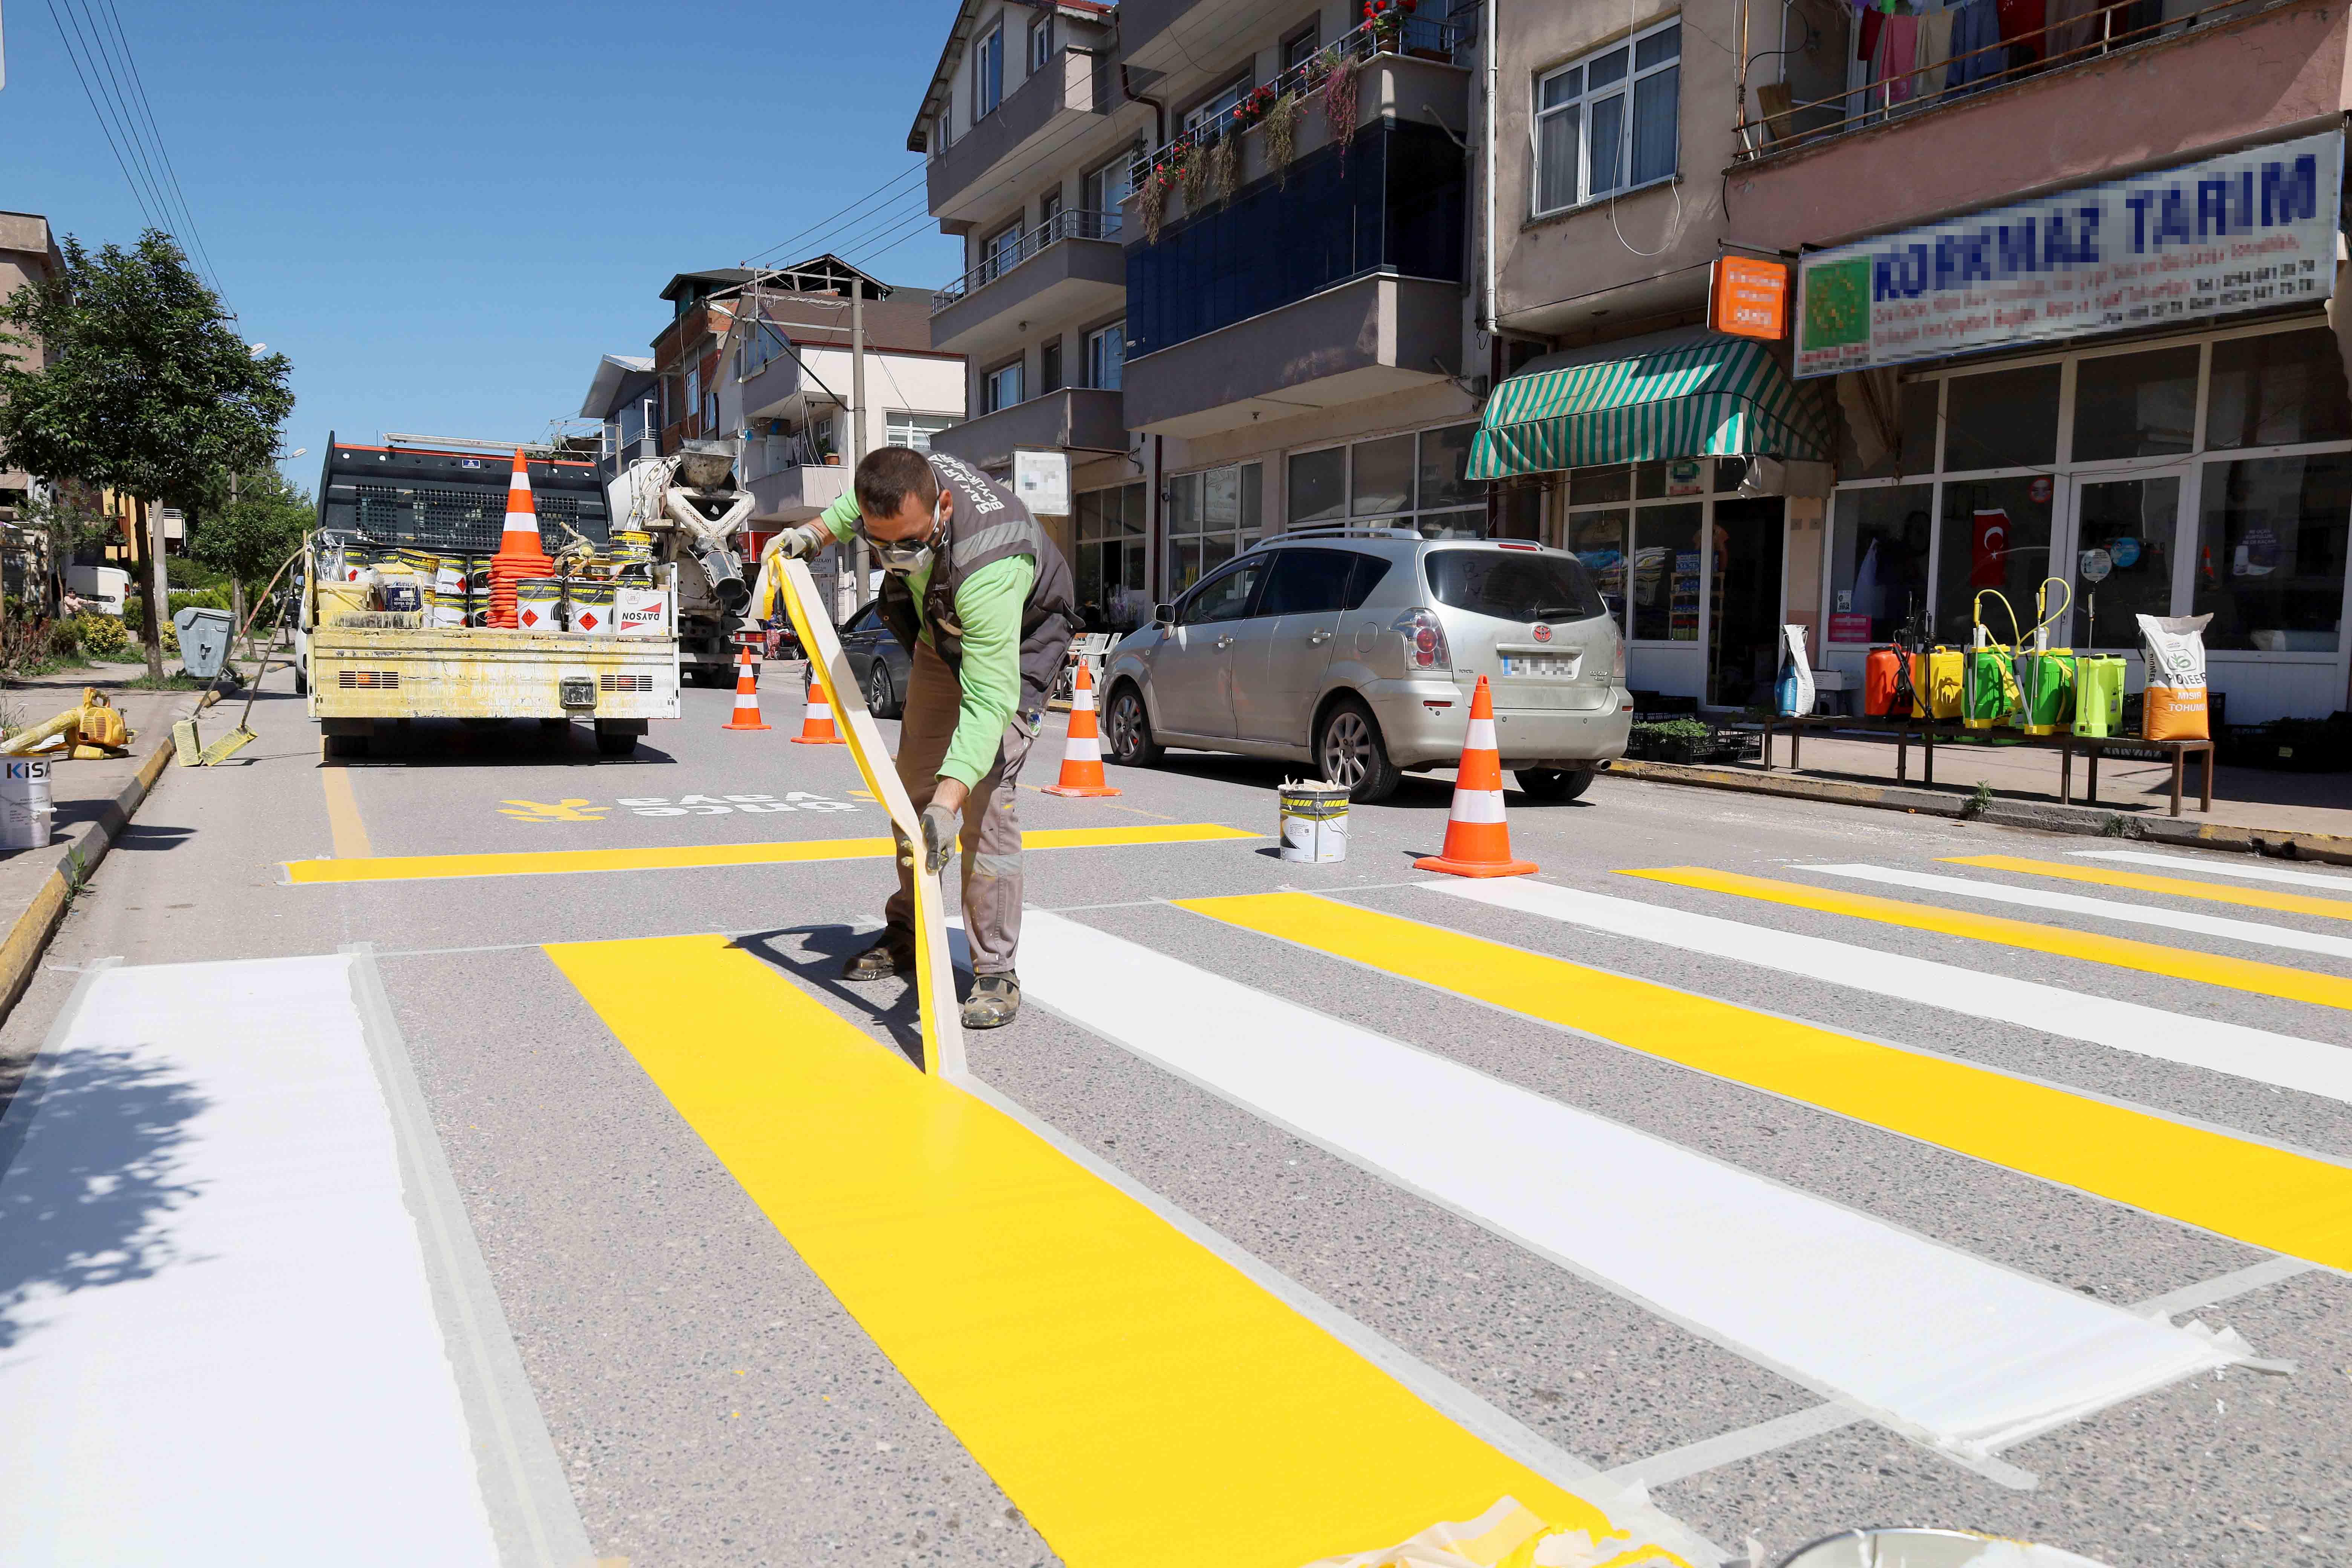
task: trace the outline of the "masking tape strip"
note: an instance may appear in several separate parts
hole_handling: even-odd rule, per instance
[[[823,668],[828,695],[854,759],[870,792],[882,804],[907,845],[920,846],[922,839],[919,818],[841,649],[831,621],[821,613],[823,601],[804,562],[778,558],[781,595],[803,647]],[[965,1056],[943,914],[943,894],[939,879],[917,867],[912,877],[918,995],[925,1071],[954,1082],[964,1076]]]

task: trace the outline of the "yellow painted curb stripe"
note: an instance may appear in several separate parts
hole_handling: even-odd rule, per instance
[[[2352,1267],[2352,1169],[1947,1059],[1864,1040],[1658,984],[1302,893],[1180,900],[1181,908],[1583,1033],[1733,1082],[1780,1095],[1990,1163],[2334,1268]]]
[[[880,858],[891,855],[894,842],[887,837],[707,846],[518,852],[380,858],[354,860],[306,860],[286,863],[289,880],[296,885],[747,866]],[[1179,824],[1171,826],[1032,830],[1024,834],[1024,849],[1107,847],[1256,838],[1264,836],[1216,824]]]
[[[757,958],[716,935],[557,945],[545,950],[746,1192],[1065,1561],[1082,1568],[1186,1568],[1204,1561],[1284,1568],[1405,1538],[1436,1520],[1474,1518],[1509,1494],[1557,1526],[1606,1531],[1601,1512],[1478,1440],[1242,1274],[1010,1119],[949,1083],[921,1075]]]
[[[1975,940],[2256,994],[2339,1008],[2352,1008],[2352,980],[2306,970],[1936,906],[1828,889],[1697,867],[1680,867],[1622,871],[1633,877]]]
[[[2352,921],[2352,900],[2339,899],[2222,886],[2186,879],[2086,867],[2020,857],[1985,856],[1946,858],[1944,862],[2277,911]]]

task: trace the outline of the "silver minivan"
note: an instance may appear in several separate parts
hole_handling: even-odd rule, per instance
[[[1455,764],[1464,745],[1477,677],[1488,678],[1502,761],[1531,797],[1564,801],[1583,793],[1597,764],[1622,756],[1632,716],[1619,627],[1582,564],[1571,555],[1521,541],[1430,540],[1404,528],[1333,528],[1294,531],[1255,545],[1210,574],[1112,650],[1102,683],[1106,752],[1118,763],[1148,765],[1169,745],[1307,763],[1362,803],[1391,795],[1405,769]]]

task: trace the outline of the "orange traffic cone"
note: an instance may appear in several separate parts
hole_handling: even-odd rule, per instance
[[[811,661],[803,730],[793,740],[794,743],[835,744],[845,742],[836,731],[828,692]]]
[[[1082,659],[1078,665],[1064,759],[1056,784],[1045,787],[1043,793],[1062,796],[1083,797],[1117,796],[1123,792],[1108,785],[1101,756],[1097,712],[1088,665]]]
[[[1512,859],[1505,817],[1500,763],[1487,678],[1481,674],[1474,692],[1467,736],[1460,763],[1442,853],[1415,860],[1414,868],[1476,878],[1531,874],[1538,869],[1534,864]]]
[[[727,731],[766,731],[772,728],[761,719],[757,694],[758,668],[746,647],[739,653],[739,676],[734,705],[730,719],[721,729]]]
[[[515,455],[500,547],[490,560],[491,604],[488,625],[493,627],[517,629],[517,585],[523,578],[545,578],[553,573],[553,563],[546,554],[539,529],[524,451],[519,448]]]

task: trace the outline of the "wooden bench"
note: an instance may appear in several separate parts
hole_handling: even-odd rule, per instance
[[[1763,769],[1773,768],[1772,739],[1777,731],[1786,731],[1790,741],[1789,768],[1800,769],[1802,736],[1812,730],[1894,733],[1897,742],[1897,782],[1907,782],[1907,750],[1915,737],[1924,751],[1923,784],[1933,786],[1934,748],[1938,739],[1951,740],[1977,736],[1996,736],[2008,744],[2060,752],[2061,758],[2060,803],[2072,804],[2073,759],[2078,751],[2087,758],[2085,804],[2095,805],[2100,756],[2112,750],[2154,751],[2168,755],[2171,765],[2169,816],[2181,816],[2185,768],[2189,757],[2202,753],[2201,812],[2211,810],[2215,744],[2210,740],[2148,740],[2132,737],[2090,737],[2062,733],[2045,736],[2030,735],[2012,729],[1973,730],[1953,721],[1810,715],[1798,718],[1769,716],[1753,721],[1761,729]]]

